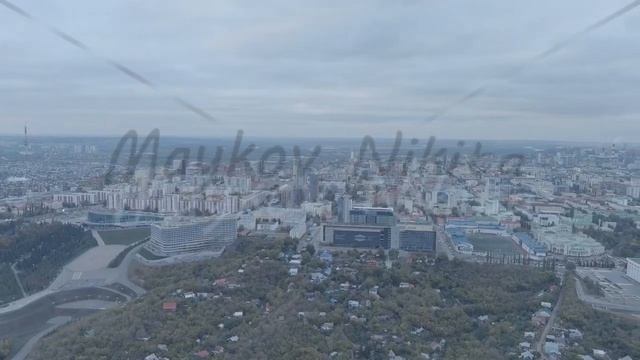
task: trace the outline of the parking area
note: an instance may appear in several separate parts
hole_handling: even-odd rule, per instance
[[[626,276],[626,274],[619,270],[584,268],[578,268],[577,272],[580,277],[589,277],[600,285],[605,295],[604,297],[598,300],[613,304],[628,307],[636,307],[640,312],[640,283],[636,282],[630,278]]]

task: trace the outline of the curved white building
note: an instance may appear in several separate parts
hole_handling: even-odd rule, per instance
[[[221,216],[201,218],[169,218],[161,223],[152,225],[150,240],[147,245],[147,249],[154,254],[160,256],[172,256],[205,251],[216,253],[222,253],[225,247],[233,242],[237,236],[237,221],[235,217],[231,215]]]

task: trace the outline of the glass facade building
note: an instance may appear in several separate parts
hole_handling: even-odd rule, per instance
[[[435,253],[436,249],[436,231],[429,229],[421,229],[418,228],[414,229],[399,229],[399,246],[400,250],[412,252],[422,252]]]
[[[374,249],[378,248],[389,249],[391,244],[391,227],[385,226],[369,226],[347,225],[325,225],[324,230],[324,239],[335,246],[359,248],[367,248]]]

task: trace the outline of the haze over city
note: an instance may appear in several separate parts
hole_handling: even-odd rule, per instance
[[[506,0],[366,0],[158,1],[0,0],[0,111],[0,360],[207,360],[640,360],[640,0],[544,0],[529,2]]]
[[[20,134],[26,122],[36,135],[120,135],[132,128],[144,133],[158,127],[164,135],[232,137],[237,129],[244,129],[247,134],[274,137],[360,137],[366,134],[390,138],[399,129],[419,137],[494,139],[533,139],[616,142],[640,141],[637,58],[640,53],[640,12],[633,9],[589,32],[574,36],[627,5],[628,1],[573,0],[560,2],[548,0],[524,3],[493,0],[480,2],[457,0],[444,3],[425,1],[310,1],[299,7],[293,1],[245,2],[192,0],[186,3],[126,2],[40,1],[26,0],[17,4],[37,20],[30,20],[2,6],[0,20],[5,30],[0,35],[3,56],[0,60],[0,134]],[[119,62],[157,85],[157,91],[146,87],[105,63],[104,58]],[[212,115],[217,120],[208,122],[173,101],[176,95]],[[89,46],[91,53],[80,50],[48,30],[50,25]],[[460,98],[478,88],[485,89],[476,96],[455,106]],[[568,40],[561,49],[541,59],[536,56]]]

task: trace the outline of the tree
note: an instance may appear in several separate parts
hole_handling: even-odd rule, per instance
[[[290,360],[305,359],[313,360],[315,359],[320,360],[324,358],[323,355],[313,348],[309,347],[300,348],[296,349],[292,352],[286,354],[282,359],[292,359]]]
[[[11,351],[11,343],[9,339],[4,339],[0,340],[0,360],[10,359],[9,358]]]
[[[15,223],[11,232],[6,241],[8,245],[6,249],[0,253],[0,262],[11,264],[15,263],[16,268],[19,272],[23,286],[28,293],[40,290],[48,285],[55,277],[62,266],[75,257],[97,244],[90,233],[78,226],[58,223],[47,224],[25,223]]]
[[[306,247],[306,251],[312,256],[314,255],[316,250],[315,251],[315,247],[311,244],[308,244]]]

